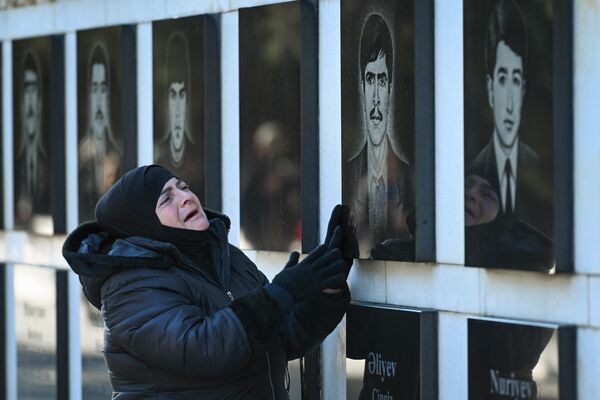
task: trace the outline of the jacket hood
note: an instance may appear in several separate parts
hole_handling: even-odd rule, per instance
[[[71,268],[79,277],[85,296],[96,308],[100,309],[100,289],[103,283],[111,276],[126,269],[137,268],[150,268],[167,269],[184,263],[184,256],[173,244],[154,240],[139,236],[117,239],[104,230],[96,221],[89,221],[81,224],[69,234],[62,247],[62,254]],[[218,237],[225,238],[230,226],[230,221],[227,216],[210,210],[204,209],[210,224],[209,230],[215,231]]]

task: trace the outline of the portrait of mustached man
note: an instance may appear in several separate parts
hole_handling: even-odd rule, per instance
[[[391,121],[393,117],[393,93],[396,82],[394,74],[394,64],[402,54],[395,54],[393,37],[384,16],[372,12],[365,20],[360,37],[358,56],[360,78],[357,82],[360,106],[366,132],[362,132],[364,139],[362,145],[344,159],[344,179],[343,190],[344,202],[348,204],[351,210],[351,219],[355,227],[360,246],[361,258],[370,257],[370,250],[377,244],[389,239],[400,239],[409,237],[406,222],[406,214],[412,201],[408,193],[410,185],[410,166],[406,156],[397,151],[393,141],[397,133]]]
[[[161,21],[154,24],[154,47],[156,52],[154,60],[155,81],[154,106],[155,111],[154,140],[154,161],[179,175],[189,176],[188,184],[204,201],[204,175],[203,116],[195,114],[203,114],[201,87],[194,83],[202,78],[202,70],[199,65],[202,61],[202,38],[201,33],[202,21],[201,17],[193,17],[182,20],[172,21]],[[190,48],[201,54],[191,54]]]
[[[80,220],[89,220],[94,218],[94,208],[97,201],[116,180],[120,174],[120,167],[122,148],[113,131],[111,119],[111,68],[107,48],[103,42],[99,41],[91,46],[88,59],[86,72],[87,96],[85,105],[87,116],[85,131],[79,141],[79,182],[80,204],[79,210]]]
[[[36,214],[49,214],[50,208],[50,198],[48,185],[50,158],[47,140],[48,131],[44,131],[44,115],[44,96],[45,82],[44,67],[36,50],[33,43],[30,47],[27,42],[16,42],[15,49],[18,70],[15,75],[15,91],[19,92],[18,97],[15,102],[15,125],[17,136],[14,144],[15,164],[15,224],[17,228],[29,230],[35,225],[33,219]],[[47,228],[43,228],[41,233],[52,233],[51,223]]]

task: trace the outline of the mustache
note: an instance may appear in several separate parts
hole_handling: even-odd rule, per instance
[[[99,108],[94,115],[95,119],[104,119],[104,114]]]
[[[370,112],[369,114],[370,119],[378,118],[380,121],[382,118],[382,114],[379,109],[378,107],[374,107]]]

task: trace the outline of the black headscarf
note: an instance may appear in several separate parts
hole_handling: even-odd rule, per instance
[[[168,227],[161,224],[155,210],[159,195],[165,183],[173,177],[177,178],[172,172],[159,165],[151,165],[136,168],[127,172],[99,199],[95,211],[97,221],[102,228],[116,238],[124,238],[134,236],[141,236],[160,241],[174,244],[177,248],[198,264],[202,264],[206,261],[208,244],[211,240],[211,235],[208,230],[200,231]]]

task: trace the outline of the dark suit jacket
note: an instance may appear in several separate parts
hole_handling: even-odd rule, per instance
[[[544,176],[539,156],[535,151],[521,140],[519,140],[516,191],[514,210],[514,217],[526,222],[550,237],[553,237],[553,216],[552,193],[553,182]],[[501,200],[493,138],[493,136],[488,143],[477,156],[474,160],[467,174],[475,174],[488,180]],[[502,205],[498,214],[502,215]]]
[[[345,165],[343,188],[343,201],[350,206],[352,221],[355,225],[360,248],[361,258],[367,258],[370,254],[371,249],[378,243],[391,238],[407,239],[409,234],[406,222],[406,216],[414,207],[413,186],[410,166],[396,155],[388,142],[387,160],[388,176],[388,204],[387,215],[388,221],[386,229],[378,229],[368,226],[369,205],[368,200],[368,182],[367,143],[358,154],[350,159]]]

